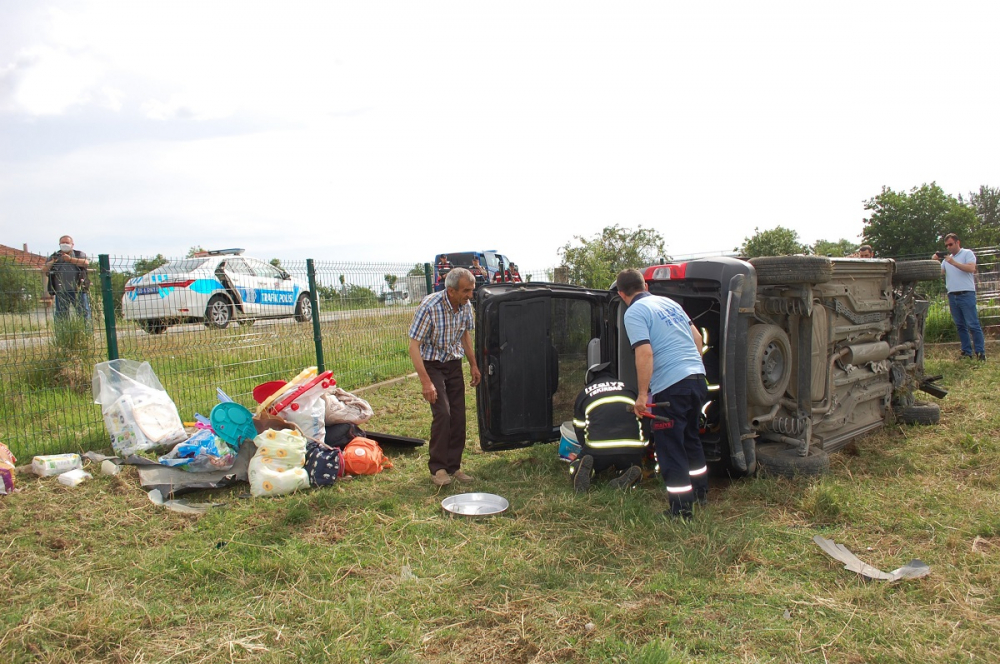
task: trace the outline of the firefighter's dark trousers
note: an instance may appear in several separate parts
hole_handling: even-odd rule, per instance
[[[707,500],[708,490],[707,467],[699,433],[700,411],[707,399],[707,388],[704,376],[699,374],[681,380],[653,397],[655,403],[669,403],[669,407],[653,407],[653,414],[671,420],[667,422],[657,420],[653,422],[653,436],[658,464],[668,492],[671,514],[679,516],[691,516],[693,502]]]

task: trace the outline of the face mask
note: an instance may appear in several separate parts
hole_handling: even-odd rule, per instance
[[[72,250],[72,244],[61,243],[59,246],[60,251],[63,252],[68,252]]]

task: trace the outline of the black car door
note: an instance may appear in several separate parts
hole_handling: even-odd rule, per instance
[[[587,289],[563,284],[531,282],[520,284],[497,284],[484,287],[477,292],[475,351],[483,379],[477,389],[478,415],[482,450],[491,451],[527,446],[533,443],[558,439],[560,423],[572,419],[575,398],[584,385],[588,364],[613,355],[612,327],[608,323],[608,305],[611,295],[608,291]]]

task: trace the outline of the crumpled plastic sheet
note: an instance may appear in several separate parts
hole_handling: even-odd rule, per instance
[[[148,493],[149,499],[155,504],[166,508],[176,512],[190,514],[203,514],[211,509],[224,506],[226,503],[196,503],[188,501],[184,499],[177,499],[165,500],[160,490],[154,489]]]
[[[843,545],[817,535],[812,539],[823,551],[836,560],[844,563],[845,568],[869,579],[894,582],[904,579],[915,579],[930,575],[930,567],[918,559],[914,559],[902,567],[887,573],[880,570],[862,561]]]

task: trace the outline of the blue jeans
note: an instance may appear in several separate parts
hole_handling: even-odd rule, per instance
[[[978,317],[976,302],[976,293],[972,290],[963,292],[949,293],[948,298],[951,314],[955,323],[961,345],[961,354],[971,356],[973,351],[973,345],[977,354],[985,354],[984,336]],[[970,345],[970,333],[972,342]]]
[[[88,293],[83,291],[57,291],[55,294],[55,320],[64,320],[70,316],[72,308],[89,323],[91,320],[91,311]]]

